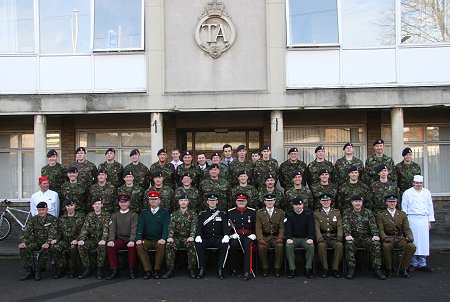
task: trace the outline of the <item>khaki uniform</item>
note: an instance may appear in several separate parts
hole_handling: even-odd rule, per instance
[[[257,211],[256,216],[256,224],[255,229],[258,242],[258,251],[262,264],[262,269],[267,270],[269,266],[267,251],[269,247],[275,247],[275,263],[274,265],[275,269],[280,269],[283,260],[284,234],[284,211],[280,209],[274,208],[271,218],[266,208]],[[265,244],[261,241],[264,240]]]
[[[327,215],[323,208],[314,212],[315,229],[318,246],[318,252],[322,267],[325,270],[329,270],[327,254],[327,248],[333,248],[334,252],[332,268],[333,271],[338,271],[343,254],[343,235],[342,218],[339,210],[331,208]]]

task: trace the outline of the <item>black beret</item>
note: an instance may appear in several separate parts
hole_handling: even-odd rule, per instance
[[[134,149],[130,151],[130,157],[137,154],[140,154],[140,151],[138,149]]]
[[[80,151],[84,151],[82,152],[86,153],[86,149],[83,147],[78,147],[75,151],[75,153],[78,153]]]
[[[236,152],[239,152],[241,150],[246,150],[246,146],[242,144],[240,145],[236,148]]]
[[[247,171],[243,170],[242,170],[238,172],[237,175],[238,177],[245,174],[246,175],[247,175]]]
[[[91,201],[91,205],[92,205],[96,202],[100,201],[104,201],[103,200],[101,196],[94,196]]]
[[[408,147],[406,148],[402,151],[402,156],[406,156],[408,153],[412,153],[412,149]]]
[[[261,148],[261,151],[266,150],[271,150],[270,145],[266,144],[262,146],[264,147]]]
[[[162,153],[166,153],[167,155],[167,150],[163,148],[161,149],[157,152],[157,155],[160,155]]]
[[[351,201],[356,201],[363,200],[363,197],[359,195],[353,195],[351,199]]]
[[[378,139],[374,141],[373,146],[377,145],[378,144],[384,144],[384,140],[382,139]]]
[[[105,152],[105,156],[108,152],[112,151],[110,152],[116,153],[115,149],[113,148],[108,148]]]
[[[270,178],[275,179],[275,178],[272,174],[268,174],[267,176],[266,174],[265,181],[266,181]]]
[[[298,197],[297,197],[292,200],[292,204],[295,205],[303,204],[303,202],[302,198]]]
[[[219,153],[216,152],[212,153],[212,154],[210,158],[212,161],[212,158],[216,156],[220,157]]]
[[[352,165],[347,168],[347,173],[350,173],[354,171],[358,171],[358,167],[356,165]]]
[[[353,148],[353,144],[349,142],[344,145],[343,149],[344,151],[347,146],[352,146]]]
[[[292,153],[293,152],[298,152],[298,149],[295,147],[293,147],[289,149],[288,154]]]
[[[124,177],[128,175],[134,176],[133,173],[134,172],[130,169],[128,169],[124,171],[123,176]]]
[[[316,147],[314,152],[316,153],[320,150],[325,150],[325,148],[321,145],[320,145]]]
[[[161,171],[155,171],[152,175],[153,178],[158,177],[163,177],[163,175]]]
[[[42,208],[47,208],[47,203],[42,201],[40,202],[36,205],[36,207],[37,209]]]
[[[387,169],[389,170],[387,166],[385,164],[381,164],[377,166],[376,171],[378,173],[380,173],[383,169]]]
[[[184,173],[181,178],[181,179],[185,177],[186,176],[190,177],[192,180],[192,177],[190,173]]]
[[[103,166],[99,168],[98,171],[97,175],[101,173],[108,174],[107,170]]]
[[[182,156],[182,157],[187,156],[192,156],[192,153],[189,151],[185,151]]]
[[[73,166],[71,166],[67,169],[67,173],[77,173],[78,171],[77,167]]]
[[[301,171],[294,171],[292,174],[292,178],[295,178],[297,175],[302,176],[302,175]]]
[[[69,198],[65,200],[64,205],[66,206],[76,204],[76,200],[72,198]]]
[[[57,156],[58,155],[56,150],[54,149],[50,149],[47,153],[47,158],[48,158],[55,155]]]
[[[323,168],[324,169],[320,169],[319,172],[319,176],[325,173],[329,173],[327,174],[331,173],[329,171],[329,169]]]
[[[184,193],[182,193],[178,196],[178,200],[185,199],[189,199],[189,198],[187,194],[183,192]]]

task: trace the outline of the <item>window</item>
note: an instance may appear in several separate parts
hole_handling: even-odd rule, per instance
[[[289,0],[287,8],[288,28],[288,45],[301,45],[339,44],[337,13],[337,5],[336,0]]]
[[[34,21],[33,0],[1,0],[0,5],[0,53],[31,53],[35,51],[34,30]]]
[[[343,46],[348,48],[361,47],[369,47],[378,46],[395,45],[395,0],[379,0],[375,1],[359,0],[346,0],[341,2],[342,26],[342,40]]]
[[[98,50],[133,49],[143,49],[143,0],[96,0],[94,9],[95,13],[94,24],[94,49]]]
[[[307,164],[308,164],[315,159],[314,151],[317,146],[322,145],[325,147],[326,155],[326,159],[334,163],[343,155],[342,149],[345,143],[352,142],[354,147],[355,156],[364,161],[363,157],[366,154],[364,136],[365,137],[364,128],[355,126],[345,127],[320,126],[316,127],[303,127],[289,126],[284,128],[284,151],[285,161],[287,158],[287,153],[290,148],[297,147],[299,151],[299,158]]]
[[[450,42],[450,0],[443,0],[439,1],[431,0],[401,0],[401,43],[408,44],[426,44],[444,42]]]
[[[140,157],[140,161],[147,166],[151,166],[151,140],[149,131],[138,131],[123,131],[119,132],[101,131],[84,132],[84,131],[78,133],[78,146],[85,147],[88,154],[87,159],[97,165],[105,161],[105,152],[110,146],[116,150],[116,161],[120,162],[125,166],[130,163],[129,154],[131,150],[135,148],[139,149],[141,155]]]
[[[450,178],[444,177],[450,169],[450,125],[441,125],[437,126],[431,125],[411,125],[404,127],[404,142],[405,146],[410,147],[413,151],[413,161],[417,162],[422,167],[422,172],[425,178],[425,186],[431,191],[433,195],[448,194],[450,189]],[[382,126],[382,136],[386,143],[385,153],[391,155],[391,130],[390,126]]]

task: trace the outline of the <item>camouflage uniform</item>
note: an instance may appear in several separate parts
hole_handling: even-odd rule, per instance
[[[113,163],[109,163],[106,161],[99,165],[98,169],[104,168],[107,172],[108,177],[107,180],[116,188],[120,187],[124,182],[123,177],[123,175],[124,169],[122,164],[115,161]]]
[[[363,176],[363,181],[368,185],[369,185],[380,178],[376,170],[379,165],[383,164],[387,166],[389,172],[388,179],[396,183],[396,176],[394,168],[394,163],[391,157],[383,154],[383,157],[378,157],[374,154],[368,158],[365,163],[365,170]]]
[[[54,191],[58,193],[60,196],[61,192],[61,189],[62,185],[67,178],[67,172],[66,168],[59,163],[55,163],[57,164],[55,166],[51,166],[48,164],[45,166],[41,168],[41,176],[47,176],[49,179],[49,189]]]
[[[247,201],[248,201],[247,206],[256,209],[256,208],[258,204],[257,200],[258,198],[258,193],[256,189],[256,188],[251,185],[247,185],[245,188],[239,185],[231,189],[231,195],[232,197],[236,196],[236,194],[240,193],[244,193],[248,196]],[[228,208],[232,208],[235,204],[235,202],[232,202],[232,198],[230,198],[228,204]]]
[[[286,209],[284,209],[286,205],[285,200],[285,198],[282,192],[275,188],[274,189],[274,190],[270,192],[268,191],[266,186],[262,187],[261,187],[258,193],[258,198],[257,205],[256,209],[261,209],[265,208],[265,200],[264,195],[268,194],[270,193],[274,195],[275,199],[275,207],[280,209],[284,211]]]
[[[271,158],[267,161],[266,161],[262,158],[261,158],[255,162],[254,175],[254,183],[257,188],[264,186],[265,181],[267,177],[270,173],[277,182],[278,178],[278,163],[276,159]]]
[[[201,182],[200,187],[200,191],[203,197],[204,203],[206,206],[207,199],[206,195],[211,193],[215,193],[219,195],[218,200],[217,208],[222,211],[226,211],[227,209],[228,201],[230,197],[229,190],[228,181],[224,179],[213,180],[211,179],[206,179]]]
[[[75,161],[70,165],[76,167],[78,171],[78,175],[77,180],[81,183],[85,185],[86,187],[90,187],[94,182],[98,173],[97,167],[91,162],[87,160],[86,159],[83,163],[77,162],[79,161]]]
[[[413,186],[412,185],[413,177],[415,175],[421,175],[421,168],[417,163],[413,162],[409,164],[407,164],[403,161],[402,161],[395,166],[395,172],[397,176],[397,182],[400,192],[400,196],[408,189]]]
[[[33,258],[32,251],[41,251],[40,253],[39,262],[36,264],[38,269],[45,268],[47,262],[48,256],[48,249],[42,249],[41,247],[44,243],[48,243],[49,232],[56,222],[56,218],[48,213],[47,216],[43,219],[38,215],[31,217],[29,221],[26,229],[22,238],[22,242],[26,244],[26,248],[20,249],[20,255],[23,266],[26,269],[33,269]]]
[[[218,176],[219,179],[229,180],[229,173],[227,168],[220,168]],[[200,172],[199,177],[199,183],[204,180],[210,178],[209,168],[206,168],[204,171]]]
[[[111,214],[117,211],[118,207],[117,198],[117,190],[113,185],[106,181],[105,185],[101,186],[97,183],[92,185],[89,190],[89,200],[92,200],[93,197],[98,196],[102,197],[103,201],[103,206],[102,211],[109,212],[107,213]]]
[[[351,200],[352,196],[356,195],[360,195],[364,199],[363,204],[365,208],[372,209],[372,203],[370,190],[368,186],[364,182],[360,181],[354,184],[353,184],[348,181],[340,186],[339,187],[337,195],[337,208],[344,214],[348,209],[352,208]]]
[[[76,210],[81,211],[88,212],[90,209],[90,202],[88,202],[88,188],[84,184],[77,181],[76,183],[71,183],[69,180],[62,185],[61,190],[60,201],[61,207],[60,205],[61,213],[66,210],[64,204],[67,199],[71,198],[76,200],[77,204]]]
[[[160,161],[153,163],[150,167],[149,172],[150,170],[150,175],[152,175],[156,172],[161,172],[164,179],[165,185],[167,185],[173,188],[175,188],[175,169],[173,165],[169,162],[165,162],[162,166],[159,162]]]
[[[300,171],[302,175],[305,175],[306,169],[307,171],[307,166],[303,161],[297,160],[297,162],[293,163],[288,159],[280,165],[278,172],[279,177],[280,185],[286,190],[294,185],[292,176],[294,172],[299,171]],[[302,178],[302,185],[305,186],[306,184],[306,178]]]
[[[82,212],[75,212],[73,217],[69,217],[66,213],[57,220],[56,225],[50,232],[49,237],[49,241],[53,240],[57,240],[56,244],[49,246],[49,251],[53,258],[57,269],[62,270],[64,267],[64,262],[63,251],[67,251],[69,255],[69,261],[68,265],[69,269],[69,273],[74,274],[77,267],[78,255],[77,245],[71,245],[72,240],[78,240],[85,218],[85,214]]]
[[[144,190],[149,187],[150,181],[150,172],[148,168],[143,164],[140,161],[139,163],[135,165],[131,163],[126,166],[125,166],[124,170],[132,171],[132,173],[134,177],[134,183],[144,189]]]
[[[179,196],[184,193],[188,195],[189,203],[189,208],[198,214],[202,210],[206,209],[207,205],[203,203],[203,200],[198,189],[192,186],[191,186],[187,190],[183,185],[175,190],[175,200],[178,200]]]
[[[174,210],[175,206],[175,196],[174,191],[171,187],[167,185],[163,185],[161,188],[157,188],[153,186],[147,189],[144,193],[142,201],[143,207],[143,209],[147,209],[149,207],[149,203],[148,194],[151,191],[156,191],[160,193],[160,203],[159,207],[164,209],[168,212],[170,213]]]
[[[92,250],[96,250],[97,254],[97,268],[99,269],[103,267],[104,262],[106,255],[106,242],[108,238],[109,223],[110,219],[110,214],[102,211],[98,216],[95,212],[90,212],[87,216],[81,230],[79,240],[84,241],[84,245],[78,245],[78,249],[81,261],[84,268],[90,267],[90,257],[89,252]],[[97,244],[102,240],[105,240],[105,245],[101,246]]]
[[[175,174],[176,172],[176,180],[178,187],[181,187],[182,185],[181,179],[184,174],[190,174],[191,176],[192,181],[191,185],[198,188],[199,187],[200,177],[200,170],[197,165],[193,164],[189,167],[186,167],[184,163],[177,167]]]
[[[144,191],[141,187],[137,185],[133,185],[132,187],[128,187],[124,184],[118,188],[118,195],[126,194],[126,195],[130,196],[130,203],[129,207],[130,211],[132,211],[138,214],[140,214],[143,208],[143,199],[144,201],[143,195]],[[148,204],[147,199],[146,201],[146,207]]]
[[[332,205],[333,207],[336,202],[336,200],[338,188],[335,184],[330,183],[326,185],[321,185],[323,184],[319,183],[312,186],[311,189],[313,196],[313,210],[317,210],[322,208],[322,206],[320,203],[320,195],[324,194],[324,193],[328,194],[331,198]]]
[[[166,244],[166,261],[168,270],[174,270],[174,264],[176,252],[179,248],[186,248],[188,255],[188,269],[191,271],[195,270],[196,264],[196,254],[195,250],[194,241],[188,242],[185,240],[189,237],[195,238],[196,227],[197,221],[197,214],[193,210],[189,209],[184,213],[182,213],[181,210],[177,210],[171,214],[170,222],[168,228],[168,238],[173,238],[174,242]]]
[[[305,209],[312,209],[313,207],[313,197],[311,192],[309,188],[305,186],[302,186],[301,189],[296,189],[293,187],[285,191],[285,205],[284,207],[286,212],[288,212],[293,209],[292,205],[292,201],[293,199],[298,197],[302,198]]]
[[[351,209],[344,214],[343,221],[343,225],[344,237],[348,236],[352,236],[354,240],[345,242],[345,255],[348,268],[356,268],[355,254],[358,247],[364,247],[370,251],[370,258],[372,262],[372,266],[376,269],[381,267],[381,248],[380,241],[372,241],[372,236],[379,236],[379,232],[376,223],[375,218],[370,210],[364,208],[359,212]]]
[[[375,215],[379,212],[386,209],[386,204],[384,198],[385,196],[390,195],[394,195],[398,196],[399,194],[399,190],[397,186],[394,182],[388,180],[385,184],[379,180],[377,180],[371,184],[372,199],[373,203],[372,208]],[[399,203],[397,205],[399,208]]]
[[[237,176],[240,171],[246,171],[248,176],[248,183],[254,185],[254,169],[255,165],[254,164],[251,160],[247,160],[247,159],[242,162],[239,161],[239,159],[234,159],[231,163],[228,169],[229,178],[228,179],[229,183],[231,187],[237,186],[239,183],[238,176]]]
[[[345,156],[343,156],[343,157],[337,160],[334,167],[335,167],[335,180],[337,185],[339,186],[346,182],[348,182],[349,178],[349,176],[347,170],[350,166],[356,166],[359,172],[359,177],[361,180],[364,170],[364,164],[359,158],[353,157],[350,161],[346,160]]]
[[[335,182],[335,173],[333,164],[329,161],[325,160],[322,162],[318,162],[316,158],[315,160],[308,164],[306,175],[306,180],[308,185],[310,188],[314,185],[318,183],[320,183],[319,172],[320,170],[324,169],[328,169],[330,177],[329,176],[329,180],[330,184]]]

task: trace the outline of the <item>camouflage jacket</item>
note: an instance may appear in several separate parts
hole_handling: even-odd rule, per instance
[[[325,193],[330,195],[332,204],[333,207],[336,203],[336,199],[338,190],[338,187],[334,184],[330,183],[327,185],[323,185],[320,183],[312,186],[311,189],[313,196],[314,210],[316,210],[322,208],[322,206],[320,203],[320,195]]]
[[[306,180],[310,188],[315,184],[320,183],[319,172],[322,169],[328,169],[330,173],[329,182],[331,183],[335,183],[335,173],[333,164],[329,161],[325,160],[322,162],[318,162],[316,158],[315,160],[308,164],[306,175]]]
[[[140,214],[143,208],[143,200],[145,200],[146,201],[146,205],[148,205],[148,201],[143,198],[144,189],[137,185],[133,185],[132,187],[127,187],[125,183],[118,188],[118,195],[126,194],[130,196],[131,199],[129,207],[130,210],[137,213],[138,214]]]
[[[91,240],[98,242],[101,240],[107,240],[108,236],[109,225],[110,219],[110,214],[102,211],[98,216],[95,212],[91,212],[87,215],[84,223],[81,230],[80,234],[79,239],[84,241]]]
[[[269,174],[273,175],[273,176],[276,182],[278,179],[278,163],[276,159],[271,158],[267,161],[263,160],[263,158],[261,158],[255,162],[254,173],[254,182],[255,186],[259,188],[259,187],[264,186],[265,180],[265,179]]]
[[[280,166],[278,172],[280,184],[285,190],[293,186],[293,178],[292,176],[295,171],[300,171],[302,175],[305,175],[307,169],[307,165],[302,161],[299,160],[295,163],[290,162],[289,158],[288,160],[284,161]],[[306,177],[302,177],[302,185],[305,186],[306,184]]]
[[[169,162],[166,161],[162,166],[159,162],[156,162],[151,165],[149,170],[151,175],[156,172],[161,172],[164,178],[164,183],[169,186],[173,188],[175,188],[175,169],[173,165]]]
[[[88,200],[88,188],[84,184],[77,181],[76,183],[71,183],[69,180],[62,185],[61,189],[60,200],[62,206],[67,199],[72,198],[76,200],[77,204],[77,210],[88,211],[90,210],[90,203]],[[65,207],[61,206],[61,207],[65,212]]]
[[[176,180],[178,187],[182,186],[181,180],[183,175],[187,173],[191,174],[192,181],[191,185],[198,188],[200,181],[200,173],[201,173],[199,168],[196,164],[192,164],[190,167],[186,167],[184,163],[177,167],[175,174],[176,172]]]
[[[359,158],[353,157],[351,161],[346,160],[345,156],[344,156],[339,159],[336,162],[334,166],[335,170],[335,179],[338,186],[348,181],[349,179],[348,172],[347,174],[347,169],[351,166],[356,166],[359,172],[359,178],[362,179],[362,177],[364,170],[364,164]]]
[[[124,169],[122,164],[115,161],[113,163],[109,163],[106,161],[99,165],[99,169],[102,168],[106,169],[108,175],[107,179],[113,186],[117,188],[123,184],[124,183],[123,176]]]
[[[80,233],[86,217],[83,212],[75,212],[74,216],[70,217],[66,213],[57,220],[56,225],[51,231],[48,236],[49,240],[56,239],[57,241],[61,241],[69,243],[73,240],[78,240]]]
[[[382,157],[378,157],[374,154],[366,159],[365,166],[365,171],[363,177],[363,181],[368,185],[379,179],[379,176],[376,170],[379,165],[384,164],[388,167],[389,172],[388,177],[390,181],[396,182],[396,174],[394,168],[394,163],[391,157],[384,154]]]
[[[210,174],[209,171],[210,171],[209,167],[199,173],[199,182],[200,184],[203,180],[208,179],[210,178]],[[228,181],[229,177],[229,173],[227,168],[220,168],[218,177],[219,179],[223,179]]]
[[[302,198],[304,205],[305,209],[312,209],[313,207],[313,196],[309,188],[305,186],[302,186],[301,189],[296,189],[293,187],[285,191],[285,211],[288,212],[293,209],[292,208],[292,201],[293,199],[298,197]]]
[[[352,208],[351,199],[354,195],[360,195],[363,199],[363,203],[364,207],[371,209],[372,207],[372,202],[371,198],[372,196],[369,188],[364,182],[360,181],[354,184],[353,184],[348,181],[340,186],[339,187],[337,195],[337,207],[343,214],[347,209]]]
[[[96,196],[101,196],[103,200],[103,206],[102,211],[108,212],[110,214],[114,213],[118,208],[117,195],[117,190],[111,183],[107,182],[104,186],[101,186],[97,183],[92,185],[89,190],[89,200],[93,200],[91,199]]]
[[[248,176],[248,180],[249,184],[254,184],[254,169],[255,165],[251,160],[247,160],[247,159],[242,162],[239,161],[239,159],[234,159],[231,163],[228,169],[228,176],[229,176],[228,180],[231,186],[233,187],[238,185],[239,183],[238,176],[237,176],[240,171],[246,171]]]
[[[150,183],[150,172],[148,168],[143,164],[140,161],[139,163],[135,165],[136,164],[131,163],[126,166],[125,166],[124,170],[132,171],[134,178],[134,183],[144,189],[144,190],[149,187]]]
[[[379,230],[378,230],[375,218],[372,213],[369,209],[363,209],[359,212],[351,209],[344,214],[343,221],[343,226],[344,236],[351,236],[356,239],[363,239],[370,238],[374,236],[379,236]]]
[[[51,232],[51,229],[55,227],[57,219],[53,216],[47,213],[47,216],[43,219],[38,215],[31,217],[28,223],[22,238],[22,242],[28,245],[32,243],[36,243],[39,247],[43,244],[48,242],[49,233]]]
[[[265,208],[265,200],[264,195],[268,194],[269,193],[273,194],[275,197],[275,203],[274,207],[278,208],[284,211],[285,209],[286,204],[284,194],[280,191],[278,189],[274,188],[274,190],[270,192],[268,191],[266,186],[263,187],[262,186],[258,192],[258,198],[257,209],[261,209]]]
[[[199,213],[201,211],[206,209],[207,207],[206,203],[204,203],[202,198],[198,189],[192,186],[191,187],[187,189],[182,186],[182,187],[177,188],[175,191],[175,204],[177,204],[178,198],[182,193],[184,193],[188,195],[189,201],[189,209],[193,210],[195,213]]]
[[[60,194],[62,185],[67,179],[67,172],[66,168],[59,163],[55,163],[57,164],[55,166],[51,166],[48,164],[45,166],[41,168],[41,175],[44,176],[48,176],[49,178],[49,189],[55,191],[59,194]]]
[[[258,204],[257,199],[258,201],[258,193],[255,187],[251,185],[247,185],[245,188],[239,185],[234,187],[231,190],[231,195],[229,200],[228,207],[231,208],[235,206],[236,204],[235,196],[239,193],[243,193],[247,194],[248,197],[247,202],[247,206],[256,209]]]
[[[404,194],[402,193],[411,187],[412,187],[412,183],[414,175],[421,175],[421,168],[417,163],[413,162],[409,164],[405,164],[403,160],[395,166],[395,170],[397,177],[397,183],[400,190],[400,194]]]
[[[91,162],[87,160],[86,160],[82,163],[77,162],[79,161],[75,161],[70,165],[76,167],[78,170],[78,175],[77,180],[82,183],[87,187],[88,187],[93,184],[96,179],[98,172],[97,167]]]
[[[200,193],[202,196],[205,204],[207,200],[206,195],[210,193],[215,193],[219,195],[217,208],[222,211],[226,211],[228,203],[230,196],[228,181],[224,179],[213,180],[211,179],[206,179],[201,182],[200,187]]]
[[[171,216],[168,228],[168,238],[181,239],[185,239],[189,237],[195,237],[197,221],[197,214],[193,210],[189,209],[184,213],[183,213],[178,209],[171,214]]]
[[[153,186],[152,186],[145,191],[143,197],[142,201],[143,209],[147,209],[149,208],[149,204],[148,193],[151,191],[156,191],[160,193],[160,203],[159,207],[164,209],[168,212],[171,213],[175,207],[175,197],[174,190],[168,185],[164,185],[160,188],[157,188]]]
[[[389,181],[382,183],[379,179],[371,184],[372,198],[373,203],[372,208],[374,213],[376,214],[381,211],[387,208],[384,199],[385,196],[393,194],[399,196],[399,190],[395,182]],[[400,203],[398,203],[399,207]]]

